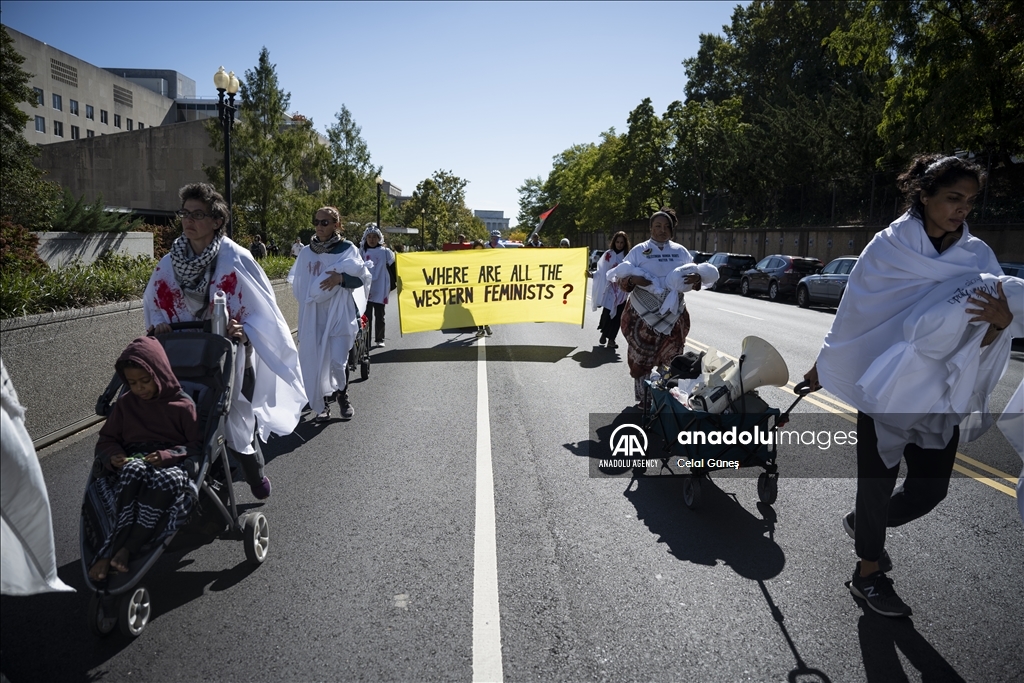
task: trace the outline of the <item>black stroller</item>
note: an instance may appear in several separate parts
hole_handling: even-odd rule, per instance
[[[194,399],[204,440],[201,459],[188,459],[180,464],[190,473],[195,503],[185,525],[149,541],[137,556],[129,560],[129,572],[111,574],[102,582],[93,582],[88,572],[116,520],[110,518],[93,483],[99,477],[106,476],[102,464],[94,462],[87,484],[80,521],[81,564],[86,584],[93,593],[89,603],[88,618],[92,629],[100,636],[108,635],[118,626],[124,635],[133,638],[141,634],[151,615],[150,594],[141,581],[179,533],[185,530],[203,535],[242,541],[248,562],[259,566],[266,558],[269,545],[269,527],[265,515],[257,510],[238,514],[226,444],[225,423],[234,393],[236,344],[227,338],[209,332],[209,322],[172,323],[172,330],[193,330],[157,336],[183,389]],[[114,400],[126,390],[117,374],[98,401],[95,412],[102,416],[109,416]]]
[[[356,335],[355,342],[349,354],[346,371],[349,373],[355,372],[358,367],[361,380],[366,380],[370,372],[370,351],[371,347],[370,334],[370,328],[366,313],[359,318],[360,330]]]

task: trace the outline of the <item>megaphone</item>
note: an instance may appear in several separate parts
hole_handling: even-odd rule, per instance
[[[705,364],[705,372],[702,382],[693,388],[690,398],[690,408],[709,413],[721,413],[735,400],[743,394],[762,386],[785,386],[789,379],[788,367],[779,353],[770,343],[756,336],[748,336],[743,341],[739,366],[729,361],[719,362],[717,354],[710,350],[705,358],[711,356],[715,359]]]

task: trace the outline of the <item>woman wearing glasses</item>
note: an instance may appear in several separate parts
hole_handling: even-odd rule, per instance
[[[299,254],[288,277],[299,305],[298,327],[299,357],[306,394],[311,409],[316,415],[314,422],[323,423],[330,419],[330,401],[336,397],[342,419],[350,419],[355,415],[347,391],[347,373],[348,357],[360,328],[360,317],[365,309],[372,276],[357,247],[342,236],[338,209],[324,206],[316,212],[313,222],[316,233]]]
[[[208,183],[194,183],[181,188],[182,209],[177,212],[184,230],[157,266],[144,293],[145,323],[150,333],[161,334],[170,331],[169,323],[205,320],[211,316],[214,296],[219,290],[225,294],[229,316],[228,335],[245,344],[245,353],[238,356],[235,392],[227,419],[227,440],[229,448],[240,464],[254,496],[259,499],[270,497],[271,481],[264,475],[262,454],[253,439],[254,431],[266,442],[270,433],[289,435],[298,423],[305,400],[297,353],[287,324],[277,304],[271,284],[248,250],[222,233],[231,217],[223,197]]]

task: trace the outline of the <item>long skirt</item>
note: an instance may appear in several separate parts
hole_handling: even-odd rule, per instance
[[[670,334],[660,334],[644,322],[633,306],[627,301],[622,314],[621,329],[628,345],[627,361],[631,376],[634,380],[635,393],[638,401],[645,400],[646,393],[643,389],[643,380],[648,377],[652,369],[658,365],[670,363],[676,356],[684,353],[685,343],[690,327],[690,320],[688,310],[684,309],[674,326]]]
[[[188,475],[179,467],[156,468],[140,460],[131,460],[124,465],[116,476],[98,478],[94,483],[99,493],[108,519],[116,520],[111,532],[98,552],[96,557],[110,557],[122,547],[128,547],[130,554],[136,554],[145,544],[161,540],[184,524],[193,505],[193,498],[186,493],[189,484]]]
[[[614,341],[618,334],[621,324],[621,319],[625,303],[618,305],[614,313],[605,307],[601,307],[601,314],[598,329],[608,341]]]

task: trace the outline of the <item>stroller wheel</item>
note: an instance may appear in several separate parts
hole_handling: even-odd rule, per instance
[[[760,501],[768,505],[772,505],[777,500],[778,486],[778,474],[772,475],[765,472],[759,475],[757,488]]]
[[[151,613],[150,597],[147,589],[143,586],[139,585],[129,592],[122,596],[119,606],[117,620],[122,634],[130,638],[138,637],[143,631],[149,620]]]
[[[91,628],[96,635],[103,637],[108,635],[113,632],[117,625],[117,614],[111,601],[100,597],[99,594],[94,593],[90,599],[87,613]]]
[[[250,512],[245,517],[243,524],[243,540],[246,557],[249,562],[254,565],[261,565],[266,558],[269,548],[269,527],[266,517],[260,512]]]
[[[702,487],[701,477],[690,475],[683,479],[683,500],[685,505],[692,510],[699,508],[701,504],[701,485]]]
[[[362,380],[366,380],[370,373],[370,361],[367,357],[366,359],[362,360],[360,364],[360,376]]]

